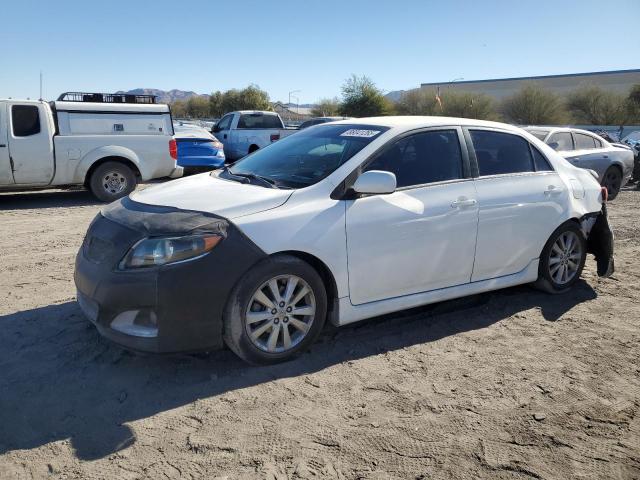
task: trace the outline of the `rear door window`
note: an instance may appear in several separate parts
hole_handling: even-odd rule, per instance
[[[419,133],[409,136],[397,141],[393,146],[386,150],[369,164],[364,171],[377,170],[389,171],[395,174],[398,188],[414,186],[463,178],[462,156],[457,130],[439,130]]]
[[[592,136],[580,133],[574,133],[574,137],[576,145],[576,150],[596,149],[596,146],[595,140]]]
[[[278,116],[274,115],[256,114],[242,114],[239,120],[237,128],[240,129],[278,129],[282,128],[282,124]]]
[[[533,160],[529,142],[519,136],[507,133],[484,130],[470,130],[470,132],[478,164],[480,176],[484,176],[519,173],[534,172],[534,167]]]
[[[12,114],[12,128],[14,137],[25,137],[38,134],[41,130],[39,114],[39,110],[37,106],[33,105],[13,105],[11,110]]]
[[[553,143],[557,143],[554,149],[558,151],[569,151],[574,150],[573,142],[572,137],[570,132],[557,132],[550,136],[547,142],[548,145],[552,145]]]
[[[535,170],[540,172],[553,171],[553,169],[546,158],[533,146],[531,148],[533,155]]]

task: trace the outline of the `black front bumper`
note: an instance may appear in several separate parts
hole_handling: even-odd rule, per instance
[[[136,242],[147,236],[167,232],[155,232],[163,222],[161,217],[155,216],[151,222],[136,217],[136,221],[131,221],[131,209],[119,216],[109,212],[110,219],[99,213],[90,227],[82,247],[77,255],[74,275],[80,307],[102,335],[127,348],[138,351],[164,353],[218,349],[222,346],[222,316],[227,299],[234,285],[251,266],[266,256],[249,240],[233,225],[225,221],[224,238],[210,253],[198,259],[155,268],[122,271],[118,270],[118,263]],[[126,334],[112,328],[112,323],[118,315],[131,311],[142,312],[148,316],[153,311],[157,332],[152,337]],[[171,221],[171,235],[179,234],[180,212],[174,209],[166,218]],[[184,234],[192,233],[194,212],[188,212],[189,224]],[[110,218],[125,219],[125,225]],[[156,209],[154,215],[163,214]]]

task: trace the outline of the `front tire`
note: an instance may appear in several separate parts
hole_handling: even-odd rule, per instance
[[[130,167],[122,163],[113,161],[107,161],[100,165],[93,171],[89,180],[89,188],[95,197],[104,202],[112,202],[131,193],[136,187],[137,179],[135,174]]]
[[[580,278],[586,259],[586,241],[580,228],[571,221],[558,227],[549,238],[540,256],[539,271],[539,276],[535,286],[546,292],[554,294],[567,292]]]
[[[322,279],[313,267],[298,258],[286,255],[278,255],[264,260],[247,272],[230,294],[224,313],[224,340],[231,350],[244,360],[252,364],[263,365],[279,363],[293,358],[306,349],[318,336],[324,325],[327,312],[327,295]]]
[[[612,200],[616,198],[621,188],[622,180],[622,172],[618,167],[612,166],[605,171],[603,178],[602,185],[606,187],[608,192],[608,199]]]

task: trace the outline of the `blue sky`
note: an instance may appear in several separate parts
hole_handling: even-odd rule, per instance
[[[39,71],[44,71],[44,96],[49,100],[63,91],[113,91],[140,87],[191,90],[203,93],[255,84],[268,91],[273,100],[287,100],[289,90],[299,90],[300,104],[338,95],[344,79],[353,73],[370,76],[383,91],[412,88],[423,82],[448,81],[462,77],[466,80],[621,69],[640,68],[640,33],[631,18],[640,18],[640,0],[619,0],[612,3],[586,0],[487,1],[457,0],[438,1],[308,0],[237,0],[129,1],[0,0],[2,54],[0,58],[0,97],[38,97]]]

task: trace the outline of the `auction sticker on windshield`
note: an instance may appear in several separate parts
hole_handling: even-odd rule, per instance
[[[340,136],[345,137],[356,137],[369,138],[373,137],[381,132],[377,130],[355,129],[349,129],[341,134]]]

